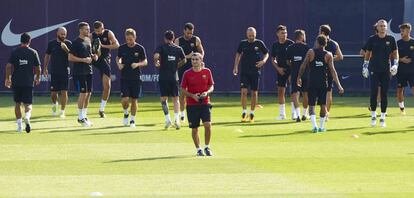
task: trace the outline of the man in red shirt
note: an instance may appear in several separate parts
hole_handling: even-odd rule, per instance
[[[187,108],[187,114],[189,126],[192,130],[192,136],[195,146],[197,150],[197,156],[212,156],[212,153],[209,147],[211,136],[211,107],[209,94],[214,90],[214,83],[211,72],[208,68],[203,67],[203,59],[201,53],[194,53],[191,58],[192,65],[192,69],[187,70],[184,74],[181,85],[182,93],[186,96]],[[202,120],[204,126],[205,132],[205,146],[204,153],[200,146],[200,140],[198,132],[198,128],[200,125],[200,120]]]

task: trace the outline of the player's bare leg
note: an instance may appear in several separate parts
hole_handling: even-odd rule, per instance
[[[51,92],[52,109],[52,116],[56,116],[57,115],[57,111],[58,101],[57,103],[58,97],[58,92],[54,91]]]
[[[103,93],[102,91],[101,106],[100,104],[99,114],[101,118],[105,118],[106,116],[104,112],[105,110],[106,105],[110,95],[111,85],[111,77],[106,75],[107,74],[103,74],[102,77]]]
[[[308,96],[308,92],[303,92],[302,94],[303,98],[303,102],[302,100],[303,106],[303,110],[302,121],[306,121],[304,120],[308,119],[309,113],[309,107]]]
[[[65,117],[65,110],[68,99],[68,93],[65,89],[64,91],[61,91],[60,98],[61,107],[60,112],[60,117],[63,118]]]
[[[174,123],[177,130],[180,129],[180,117],[179,119],[180,115],[179,113],[180,111],[180,106],[179,97],[177,96],[175,97],[173,97],[174,113]]]
[[[204,122],[203,125],[204,125],[205,133],[205,147],[204,151],[205,155],[210,156],[212,156],[213,155],[209,146],[209,145],[211,138],[211,122]]]
[[[285,108],[286,110],[285,103],[285,93],[286,89],[287,88],[278,86],[278,94],[279,110],[279,117],[278,115],[277,120],[285,120],[286,118],[286,112]]]
[[[179,97],[180,109],[180,121],[183,122],[185,121],[185,114],[186,100],[186,96],[181,92]]]
[[[247,101],[248,89],[246,88],[242,88],[241,91],[241,97],[242,113],[242,122],[248,121],[247,120]]]
[[[301,119],[300,114],[300,110],[299,95],[300,95],[299,92],[295,92],[291,94],[291,99],[294,105],[294,110],[296,114],[297,118],[296,116],[296,121],[298,122],[302,121],[299,119]]]
[[[400,109],[401,115],[405,115],[406,113],[405,114],[404,98],[404,88],[402,87],[397,87],[397,96],[398,104]]]
[[[254,121],[254,112],[257,104],[258,98],[258,91],[256,90],[252,90],[251,93],[251,100],[250,115],[249,114],[250,118],[250,122],[253,123]]]
[[[121,102],[124,114],[123,119],[123,124],[124,126],[128,126],[129,120],[128,121],[129,117],[129,111],[128,113],[129,104],[129,97],[122,97]],[[132,107],[131,110],[132,112]]]
[[[330,113],[331,106],[333,103],[332,89],[331,91],[327,91],[327,95],[326,106],[327,113],[326,111],[326,121],[330,120],[329,119],[329,111]]]

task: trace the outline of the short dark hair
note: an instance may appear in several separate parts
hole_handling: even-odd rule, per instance
[[[31,38],[31,37],[28,33],[24,32],[26,33],[21,34],[21,36],[20,40],[22,44],[28,44],[30,42]]]
[[[400,25],[399,28],[402,29],[406,29],[411,30],[411,28],[412,28],[410,23],[404,23]]]
[[[321,34],[319,35],[318,35],[316,39],[318,44],[323,47],[325,47],[327,43],[327,37],[325,35]]]
[[[78,29],[80,29],[86,26],[89,26],[89,24],[85,22],[82,22],[78,23]]]
[[[329,35],[331,32],[331,27],[327,24],[323,24],[325,25],[321,25],[320,28],[320,32],[327,36],[329,36]]]
[[[175,36],[174,32],[171,30],[167,30],[164,34],[165,39],[170,40],[168,41],[174,40]]]
[[[194,25],[191,23],[189,22],[184,25],[184,30],[193,30],[194,29]]]
[[[298,40],[299,38],[304,36],[305,35],[305,31],[301,29],[297,29],[296,31],[295,29],[294,36],[295,40]]]
[[[104,26],[103,22],[99,21],[95,21],[93,25],[94,27],[94,29],[98,29]]]
[[[283,25],[278,25],[276,31],[277,32],[281,31],[282,30],[287,30],[287,27]]]

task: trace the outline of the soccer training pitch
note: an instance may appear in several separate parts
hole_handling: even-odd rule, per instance
[[[279,112],[275,97],[259,97],[259,103],[264,107],[255,111],[255,124],[240,123],[241,110],[238,97],[212,97],[213,105],[213,126],[211,147],[214,157],[196,157],[190,131],[185,123],[180,130],[164,130],[164,117],[157,97],[145,97],[139,101],[136,128],[122,127],[123,114],[119,97],[112,96],[106,110],[107,118],[103,119],[98,118],[99,99],[96,95],[92,100],[88,114],[94,125],[89,128],[81,127],[76,121],[77,115],[74,97],[70,97],[65,119],[51,116],[51,106],[48,97],[35,97],[32,115],[32,130],[30,134],[16,132],[13,104],[11,96],[2,96],[0,102],[0,197],[89,197],[93,196],[116,197],[414,197],[414,111],[412,98],[406,98],[407,116],[401,116],[397,107],[395,99],[390,97],[387,121],[387,128],[370,127],[370,113],[367,109],[369,98],[334,97],[334,104],[329,121],[326,125],[327,132],[314,134],[309,121],[298,123],[291,120],[277,121],[275,119]],[[287,101],[287,114],[290,118],[290,103]],[[201,142],[203,142],[204,129],[200,128]]]

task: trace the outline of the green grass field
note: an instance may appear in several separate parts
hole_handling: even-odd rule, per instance
[[[335,98],[336,102],[331,114],[331,120],[326,124],[328,132],[315,134],[310,132],[311,126],[310,122],[276,121],[275,117],[279,113],[275,97],[260,97],[260,103],[264,108],[256,110],[256,120],[254,124],[240,122],[239,97],[213,97],[213,135],[211,147],[215,157],[195,157],[195,150],[191,138],[190,131],[185,124],[178,132],[174,129],[163,131],[164,119],[157,97],[146,97],[140,100],[137,118],[137,128],[122,127],[122,111],[118,97],[113,96],[106,110],[107,119],[100,119],[97,114],[99,98],[95,97],[89,111],[89,117],[95,126],[88,128],[83,128],[76,123],[75,97],[70,98],[66,120],[50,116],[49,97],[35,97],[32,124],[33,131],[29,134],[15,132],[15,123],[12,98],[3,96],[0,101],[0,197],[90,197],[92,192],[100,192],[105,197],[414,197],[414,111],[412,99],[407,97],[407,115],[401,117],[394,98],[389,100],[392,107],[388,109],[387,128],[371,128],[368,109],[368,98]],[[360,138],[352,138],[352,134],[357,134]]]

